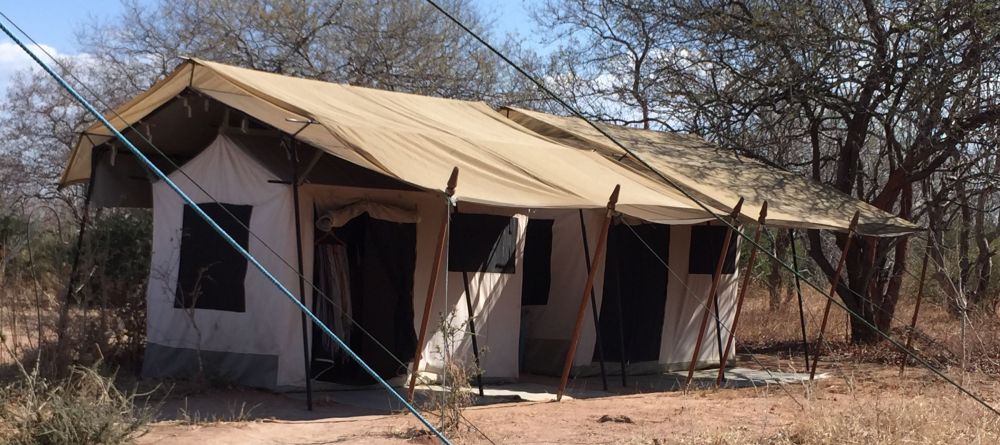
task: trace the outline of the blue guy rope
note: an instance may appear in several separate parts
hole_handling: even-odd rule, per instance
[[[394,397],[444,444],[452,445],[450,441],[424,417],[387,382],[379,375],[341,339],[301,302],[270,272],[251,254],[236,241],[206,213],[175,183],[161,170],[156,166],[81,95],[47,64],[34,54],[1,20],[0,29],[11,39],[64,89],[90,113],[104,125],[119,140],[151,171],[162,180],[176,193],[229,244],[266,277],[316,325]]]

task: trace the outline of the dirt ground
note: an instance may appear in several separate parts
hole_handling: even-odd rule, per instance
[[[814,385],[798,384],[737,389],[711,389],[623,395],[556,402],[520,402],[469,408],[464,415],[490,439],[469,430],[450,434],[454,444],[582,444],[863,443],[991,443],[998,429],[991,416],[925,370],[909,370],[904,378],[897,378],[897,368],[884,365],[825,363],[831,377]],[[320,399],[318,412],[306,413],[299,399],[290,401],[287,396],[239,391],[207,394],[162,407],[164,413],[177,409],[181,417],[155,423],[139,444],[178,444],[201,443],[224,444],[392,444],[437,443],[424,435],[412,415],[353,415],[352,409]],[[963,417],[972,425],[956,425],[957,431],[918,432],[927,419]],[[1000,398],[994,378],[966,377],[966,384],[992,402]],[[858,441],[838,438],[845,426],[848,434],[856,433]],[[764,357],[771,367],[782,360],[775,357]],[[963,440],[967,433],[973,440]]]

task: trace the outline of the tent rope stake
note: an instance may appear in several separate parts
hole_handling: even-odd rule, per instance
[[[411,403],[414,399],[416,382],[419,375],[419,369],[432,305],[437,287],[437,282],[444,254],[453,196],[457,185],[459,170],[456,166],[452,171],[448,181],[445,193],[446,203],[446,212],[440,225],[435,253],[430,274],[427,294],[425,300],[415,354],[412,365],[407,397]]]
[[[831,279],[831,284],[829,294],[834,295],[838,286],[845,264],[848,253],[851,247],[860,215],[860,211],[855,213],[849,227],[847,238],[834,274]],[[812,359],[812,367],[810,371],[809,381],[813,380],[816,372],[824,338],[825,329],[827,325],[833,299],[827,299],[825,306],[819,333],[815,343],[816,347]]]
[[[724,379],[724,372],[728,356],[734,343],[737,328],[745,296],[748,290],[752,276],[752,272],[756,262],[758,249],[751,249],[750,256],[746,265],[742,284],[738,293],[734,317],[723,354],[721,355],[719,369],[716,381],[717,386],[721,385]],[[755,230],[754,241],[759,242],[765,225],[767,212],[767,203],[765,200],[761,208],[757,226]]]
[[[596,272],[600,265],[606,249],[608,234],[614,214],[620,191],[620,185],[616,185],[608,201],[606,214],[595,249],[594,256],[581,299],[573,331],[567,352],[561,376],[559,388],[557,392],[556,401],[560,401],[566,389],[576,350],[582,330],[582,326],[585,316],[590,294],[593,288]]]
[[[705,304],[705,308],[701,322],[691,361],[688,368],[688,372],[685,385],[690,386],[693,380],[694,373],[706,331],[707,325],[712,312],[718,309],[713,309],[718,289],[722,276],[733,234],[735,230],[734,226],[727,226],[713,278],[708,295],[708,300]],[[730,216],[735,223],[737,223],[744,200],[742,196],[734,208]]]
[[[915,306],[907,335],[905,344],[906,350],[910,349],[913,335],[915,331],[924,290],[926,275],[932,244],[928,243],[922,261],[921,272],[920,274]],[[904,374],[907,360],[907,355],[903,352],[900,359],[901,360],[899,373],[900,377]]]
[[[344,351],[393,396],[444,444],[451,445],[450,441],[397,392],[354,351],[314,314],[297,299],[293,293],[289,290],[251,254],[245,249],[172,180],[159,168],[83,97],[57,73],[28,48],[4,23],[0,22],[0,29],[12,40],[35,62],[96,119],[111,132],[113,136],[124,144],[149,171],[166,184],[201,218],[232,247],[261,273],[294,304],[314,322],[324,333],[341,347]]]

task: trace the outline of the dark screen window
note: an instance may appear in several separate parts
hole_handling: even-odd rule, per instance
[[[176,289],[175,307],[220,310],[238,312],[245,312],[245,295],[244,282],[247,271],[247,261],[189,206],[184,206],[178,281]],[[249,232],[246,228],[250,221],[253,206],[207,203],[198,205],[207,214],[238,243],[244,248],[248,248]]]
[[[704,274],[711,275],[715,273],[727,229],[723,226],[694,226],[691,230],[691,242],[689,256],[689,274]],[[723,269],[723,274],[733,274],[736,268],[737,240],[735,235],[731,240]]]
[[[515,272],[515,256],[518,227],[517,220],[511,217],[479,214],[453,214],[451,222],[449,245],[449,271],[458,272],[482,272],[511,274]]]
[[[546,305],[548,301],[551,278],[552,230],[553,220],[532,219],[527,222],[525,248],[523,263],[524,272],[522,288],[522,305]]]

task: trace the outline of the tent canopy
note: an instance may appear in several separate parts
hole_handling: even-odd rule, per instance
[[[763,202],[768,202],[768,223],[775,226],[846,231],[854,213],[860,211],[858,231],[867,235],[884,236],[899,235],[920,230],[917,226],[823,184],[803,177],[721,149],[696,136],[630,128],[598,123],[599,127],[673,182],[701,200],[717,208],[731,209],[742,196],[745,200],[742,211],[745,218],[756,220]],[[584,149],[603,153],[610,159],[620,159],[635,171],[660,180],[656,175],[630,157],[623,158],[625,151],[582,119],[508,107],[501,111],[508,117],[526,127],[560,142]]]
[[[622,186],[618,210],[632,216],[660,223],[705,221],[711,217],[675,190],[621,166],[608,162],[599,154],[553,142],[503,117],[484,103],[453,100],[376,90],[272,74],[189,58],[161,82],[117,110],[121,118],[109,118],[119,129],[137,123],[189,87],[338,158],[427,190],[443,191],[454,166],[460,170],[456,201],[514,208],[597,208],[605,206],[615,184]],[[62,180],[63,185],[88,179],[90,173],[92,147],[110,140],[109,130],[96,126],[89,128],[73,152]]]
[[[459,202],[514,208],[603,208],[615,184],[621,186],[618,210],[628,215],[656,223],[693,223],[713,218],[691,200],[644,169],[610,158],[621,151],[583,121],[519,109],[506,109],[509,119],[482,103],[405,94],[278,75],[190,58],[149,90],[120,107],[109,120],[120,129],[139,124],[190,88],[340,159],[421,189],[443,191],[454,166],[460,170],[455,199]],[[862,210],[861,232],[874,235],[896,235],[916,230],[914,225],[808,179],[713,149],[699,138],[609,126],[606,130],[706,204],[714,213],[726,213],[742,195],[747,201],[743,213],[753,220],[763,199],[769,202],[769,220],[773,225],[844,230],[855,210]],[[72,153],[60,184],[65,185],[89,179],[93,149],[113,138],[108,130],[97,124],[86,131]]]

